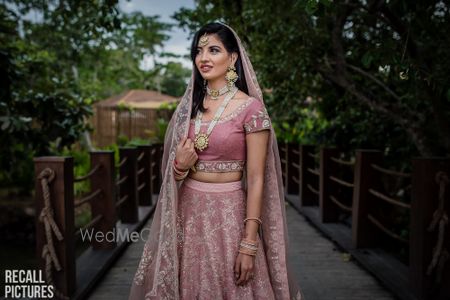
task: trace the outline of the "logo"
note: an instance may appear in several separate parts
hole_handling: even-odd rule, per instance
[[[47,285],[45,281],[41,270],[5,270],[5,276],[4,295],[6,299],[19,299],[23,298],[38,299],[49,299],[54,297],[54,287],[51,285]]]

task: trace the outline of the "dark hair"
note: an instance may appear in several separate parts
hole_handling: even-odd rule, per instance
[[[238,43],[232,31],[226,26],[220,23],[213,22],[215,23],[209,23],[205,25],[195,33],[191,47],[191,58],[194,63],[193,65],[194,71],[193,100],[191,118],[195,118],[199,109],[202,113],[206,110],[203,105],[203,100],[206,92],[203,85],[203,78],[200,73],[195,64],[195,59],[196,57],[199,38],[205,34],[216,34],[219,38],[228,52],[231,53],[237,53],[238,57],[235,65],[237,73],[239,77],[235,84],[237,88],[246,93],[248,93],[248,86],[247,88],[242,62],[240,56]]]

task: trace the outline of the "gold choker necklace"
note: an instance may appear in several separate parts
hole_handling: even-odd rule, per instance
[[[232,87],[228,87],[228,85],[226,85],[219,90],[211,89],[207,86],[207,94],[212,97],[210,98],[213,100],[217,100],[219,96],[221,96],[230,91]]]

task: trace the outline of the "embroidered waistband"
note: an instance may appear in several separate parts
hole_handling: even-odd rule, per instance
[[[209,172],[223,172],[242,171],[244,168],[245,164],[245,160],[240,160],[218,161],[210,161],[198,160],[195,166],[198,171]]]
[[[242,184],[241,180],[229,182],[222,183],[218,183],[204,182],[198,181],[189,177],[188,177],[184,180],[183,184],[193,189],[198,190],[204,192],[229,192],[238,190],[242,189]]]

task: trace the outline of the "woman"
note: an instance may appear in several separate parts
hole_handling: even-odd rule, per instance
[[[149,236],[131,290],[130,299],[301,299],[301,295],[288,269],[287,256],[288,241],[284,203],[284,196],[277,142],[254,71],[244,48],[235,32],[226,25],[219,23],[210,23],[201,28],[195,35],[192,43],[191,56],[194,64],[190,83],[170,122],[166,133],[162,163],[163,180]]]

